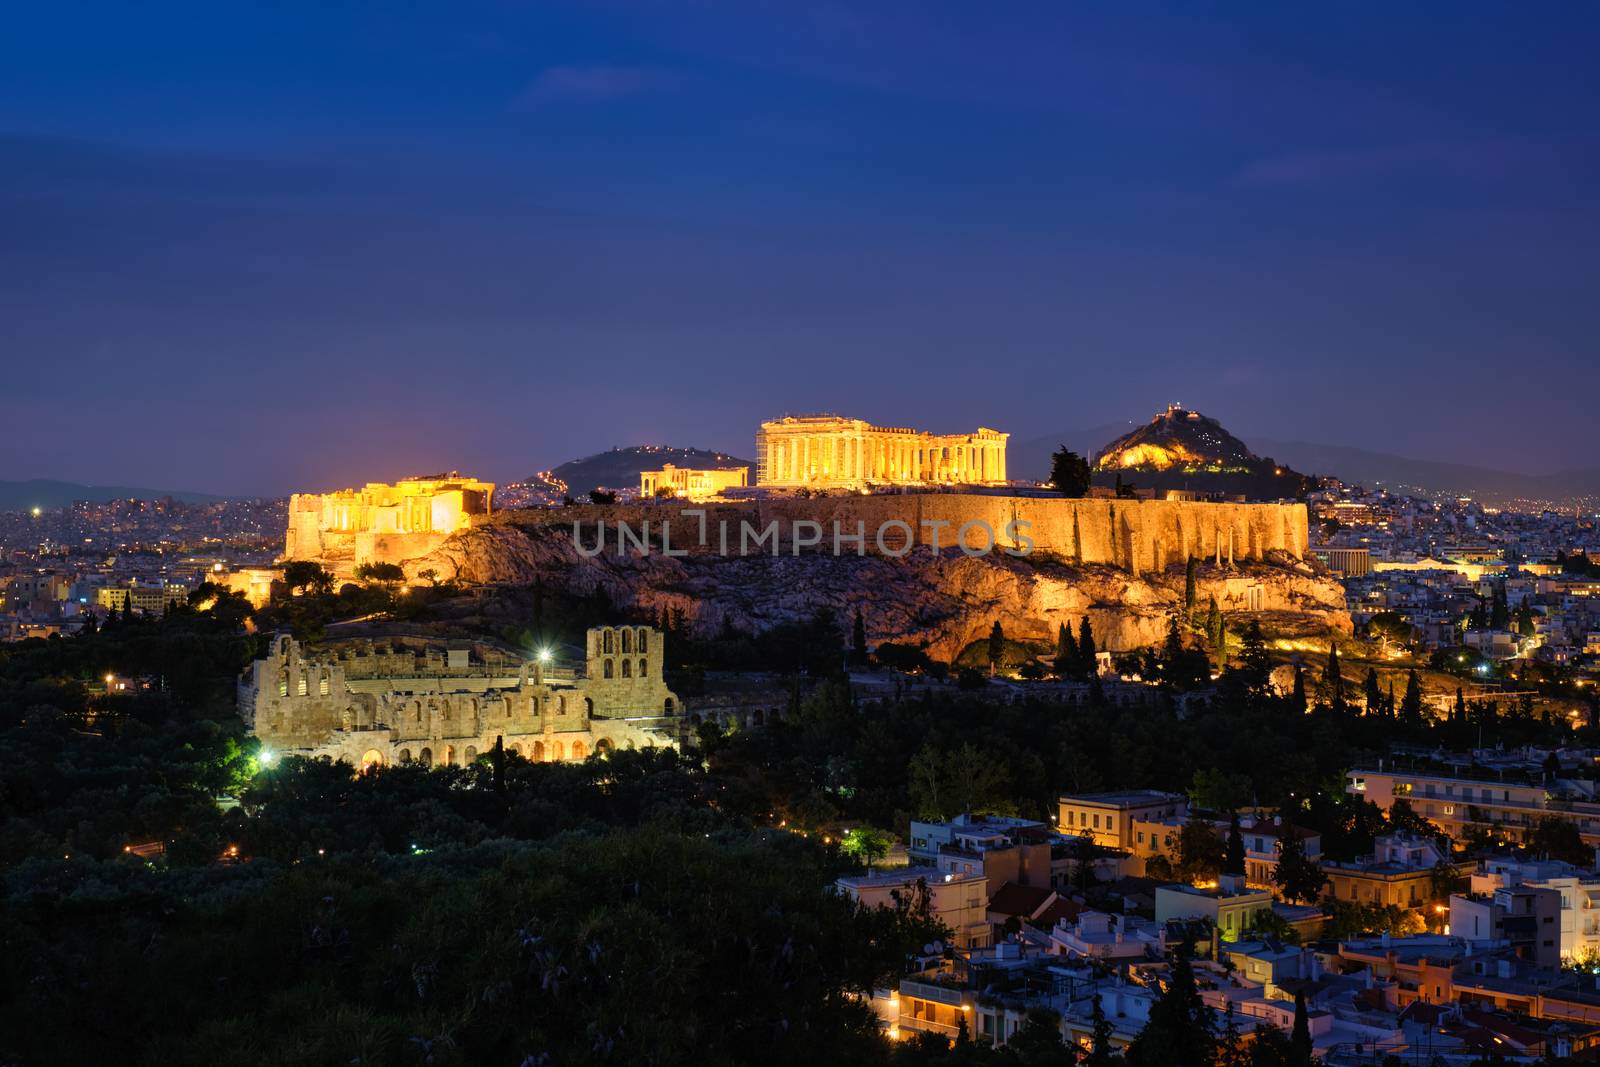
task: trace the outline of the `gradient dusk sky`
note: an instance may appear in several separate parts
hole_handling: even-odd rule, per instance
[[[800,3],[329,3],[26,4],[9,10],[0,44],[0,368],[6,414],[0,478],[46,477],[239,493],[316,489],[455,467],[501,481],[614,445],[659,442],[749,453],[761,418],[820,409],[949,432],[990,424],[1022,438],[1134,419],[1181,400],[1241,434],[1342,444],[1531,471],[1593,465],[1600,250],[1600,9],[1591,4]]]

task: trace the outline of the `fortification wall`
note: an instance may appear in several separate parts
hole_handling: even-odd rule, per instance
[[[605,521],[605,553],[616,553],[618,522],[638,534],[648,527],[651,543],[660,546],[663,520],[671,523],[671,547],[697,553],[722,553],[721,530],[727,529],[727,554],[740,555],[743,530],[748,554],[771,554],[771,540],[757,546],[756,537],[776,523],[782,553],[789,553],[797,535],[812,539],[821,525],[821,551],[833,551],[835,525],[846,537],[865,530],[865,553],[878,554],[878,531],[883,530],[882,549],[898,554],[910,533],[918,545],[954,546],[965,528],[965,544],[974,549],[984,548],[988,529],[995,533],[998,548],[1020,548],[1022,536],[1033,539],[1033,550],[1076,563],[1112,565],[1135,573],[1163,570],[1192,556],[1209,559],[1263,560],[1270,551],[1305,559],[1308,541],[1308,517],[1305,505],[1090,499],[937,493],[784,498],[706,505],[658,503],[501,511],[477,523],[580,528],[584,547],[597,545],[601,520]],[[842,551],[856,553],[856,542],[844,540]],[[701,543],[701,518],[695,511],[704,511],[705,541]]]

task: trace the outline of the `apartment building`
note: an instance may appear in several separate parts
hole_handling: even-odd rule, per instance
[[[1058,827],[1062,833],[1089,837],[1098,845],[1132,851],[1135,821],[1147,822],[1186,817],[1188,811],[1187,800],[1183,795],[1153,790],[1127,790],[1062,796],[1059,800],[1060,815]]]
[[[835,883],[837,890],[867,907],[919,907],[924,900],[931,915],[944,923],[952,932],[955,945],[966,948],[988,946],[991,942],[991,929],[987,919],[987,878],[981,871],[971,874],[943,873],[932,867],[904,867],[869,874],[842,876]]]
[[[1600,803],[1595,800],[1593,782],[1558,780],[1548,785],[1513,776],[1486,780],[1437,772],[1361,768],[1348,772],[1346,791],[1372,801],[1386,813],[1397,799],[1406,799],[1413,809],[1452,837],[1463,838],[1474,828],[1496,833],[1512,840],[1522,840],[1543,816],[1552,816],[1574,823],[1587,844],[1600,845]]]

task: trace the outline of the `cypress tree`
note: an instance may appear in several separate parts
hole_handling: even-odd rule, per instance
[[[1379,684],[1379,680],[1375,668],[1369,668],[1364,685],[1364,695],[1366,714],[1371,715],[1377,715],[1382,714],[1382,694]]]
[[[1303,670],[1299,663],[1295,663],[1291,693],[1289,698],[1291,710],[1298,714],[1304,714],[1307,709],[1307,695]]]
[[[1001,624],[997,619],[993,624],[987,641],[987,651],[991,675],[997,671],[1003,659],[1005,650],[1005,638]]]
[[[1295,1012],[1290,1041],[1289,1067],[1312,1067],[1312,1040],[1309,1031],[1309,1020],[1304,991],[1300,989],[1295,996]]]
[[[1335,710],[1342,710],[1344,704],[1343,683],[1338,657],[1337,647],[1335,643],[1330,642],[1329,653],[1323,680],[1325,690],[1328,694],[1330,705]]]
[[[1468,717],[1467,709],[1465,704],[1463,688],[1458,685],[1456,695],[1454,709],[1452,715],[1453,720],[1459,722],[1466,722]]]
[[[1235,811],[1231,813],[1230,825],[1224,857],[1223,873],[1241,875],[1245,873],[1246,857],[1238,813]]]
[[[1420,726],[1422,722],[1422,699],[1420,681],[1414,669],[1408,673],[1407,686],[1400,708],[1400,717],[1403,722],[1412,726]]]
[[[1184,605],[1186,617],[1192,619],[1196,607],[1197,589],[1197,564],[1194,555],[1189,555],[1186,563]]]
[[[855,612],[852,629],[852,652],[853,658],[857,664],[864,664],[867,659],[867,643],[863,617],[859,606]],[[725,615],[724,619],[725,627],[729,622]]]
[[[1176,949],[1166,989],[1150,1008],[1148,1023],[1130,1048],[1128,1061],[1136,1067],[1210,1067],[1214,1063],[1216,1042],[1211,1011],[1200,997],[1191,962],[1193,947],[1188,940]]]
[[[1096,648],[1089,618],[1086,614],[1080,622],[1078,640],[1078,649],[1080,661],[1085,674],[1092,677],[1097,675],[1096,658]]]
[[[1063,622],[1058,624],[1057,646],[1054,665],[1057,675],[1077,674],[1080,662],[1077,644],[1069,627]]]

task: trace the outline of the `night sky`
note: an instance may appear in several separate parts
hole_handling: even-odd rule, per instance
[[[321,488],[454,467],[504,481],[612,445],[658,442],[750,453],[761,418],[820,409],[949,432],[989,424],[1022,438],[1140,418],[1180,400],[1242,434],[1345,444],[1535,472],[1593,464],[1600,180],[1600,9],[1591,4],[1004,4],[726,1],[649,4],[13,4],[0,35],[0,371],[6,403],[0,474],[242,493]]]

